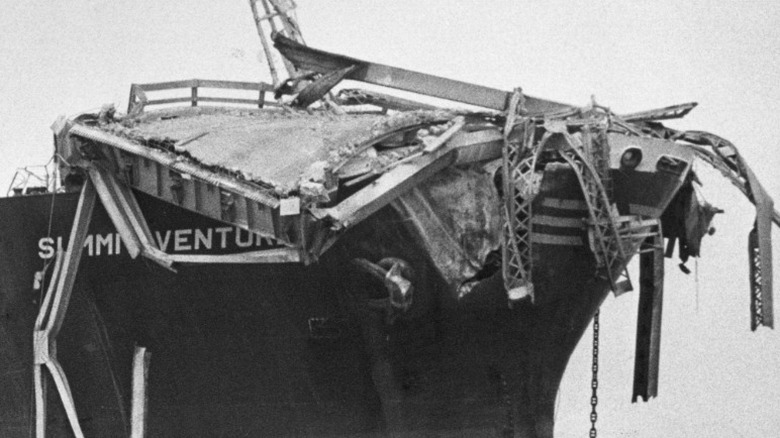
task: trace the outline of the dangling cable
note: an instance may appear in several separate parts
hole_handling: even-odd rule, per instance
[[[592,388],[592,393],[591,402],[592,410],[590,415],[591,427],[589,437],[592,438],[597,438],[596,420],[597,422],[597,410],[598,398],[597,394],[598,382],[598,366],[599,344],[599,310],[597,310],[593,319],[593,342],[592,365],[592,380],[591,384]]]

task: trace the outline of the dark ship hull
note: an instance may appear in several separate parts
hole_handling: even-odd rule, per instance
[[[104,208],[96,206],[76,284],[57,350],[72,389],[79,420],[86,436],[128,436],[130,431],[131,367],[134,346],[143,344],[151,354],[148,402],[148,436],[551,436],[553,427],[554,400],[569,356],[610,287],[607,279],[594,277],[595,263],[582,220],[588,217],[574,173],[564,165],[548,169],[535,204],[545,223],[536,224],[535,302],[508,306],[500,272],[483,280],[459,300],[434,268],[428,253],[396,204],[384,208],[351,230],[314,264],[233,264],[181,266],[176,275],[142,258],[130,260]],[[43,292],[31,288],[35,276],[71,229],[78,193],[7,198],[0,200],[3,332],[1,422],[2,436],[28,436],[36,423],[32,384],[33,325]],[[135,194],[161,249],[171,253],[230,253],[267,248],[271,242],[139,192]],[[357,274],[350,261],[359,256],[373,261],[389,256],[403,258],[414,267],[417,292],[411,310],[393,321],[365,306],[365,300],[382,294],[366,275]],[[684,174],[636,172],[616,176],[616,203],[621,210],[642,209],[660,214],[682,183]],[[69,425],[56,391],[48,390],[48,436],[70,436]]]
[[[618,116],[594,101],[585,108],[387,66],[305,47],[288,2],[263,2],[264,17],[250,1],[274,84],[194,79],[132,86],[127,114],[120,114],[111,106],[54,122],[56,159],[65,193],[0,198],[0,436],[88,436],[235,436],[552,437],[556,394],[570,355],[610,289],[620,294],[628,283],[620,280],[630,259],[640,253],[639,303],[633,400],[657,395],[663,268],[663,237],[680,241],[680,257],[694,256],[716,210],[693,197],[691,165],[695,156],[716,167],[757,205],[757,221],[750,235],[751,327],[773,326],[770,223],[780,224],[771,200],[731,143],[709,133],[667,129],[658,121],[683,117],[695,103]],[[476,111],[448,110],[430,103],[359,89],[332,88],[347,79],[480,108]],[[279,81],[262,21],[269,24],[289,78]],[[204,88],[252,93],[250,98],[204,96]],[[204,107],[201,103],[239,104],[240,108]],[[187,92],[183,98],[167,94],[175,88]],[[194,108],[170,108],[180,102]]]
[[[719,169],[757,204],[757,222],[750,239],[752,326],[772,325],[770,225],[780,222],[770,199],[731,144],[708,133],[672,131],[656,121],[685,116],[694,103],[619,117],[600,105],[585,109],[425,75],[323,52],[277,37],[276,44],[289,61],[321,75],[300,91],[292,105],[265,102],[265,95],[276,90],[268,84],[198,80],[132,86],[128,115],[117,115],[112,106],[54,122],[55,145],[65,192],[0,199],[1,278],[0,427],[4,436],[383,436],[404,437],[455,436],[552,437],[556,395],[569,357],[609,290],[630,291],[625,264],[640,253],[639,301],[633,397],[646,399],[657,394],[663,273],[664,237],[680,241],[681,257],[698,256],[698,244],[717,210],[693,196],[692,160],[697,156]],[[344,77],[489,108],[496,111],[459,113],[355,90],[340,102],[357,110],[307,108]],[[260,93],[256,100],[199,96],[198,88],[237,89]],[[151,99],[146,93],[185,88],[188,98]],[[256,109],[200,107],[198,101],[252,104]],[[148,105],[188,102],[192,107],[145,111]]]

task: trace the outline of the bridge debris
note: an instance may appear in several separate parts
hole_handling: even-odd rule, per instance
[[[64,175],[87,175],[132,255],[144,255],[169,268],[181,263],[313,263],[371,217],[394,211],[458,301],[479,296],[483,283],[500,274],[507,306],[543,306],[557,298],[547,286],[550,260],[585,260],[595,281],[604,282],[618,295],[632,289],[626,266],[636,254],[640,259],[640,284],[633,400],[657,396],[663,290],[663,229],[671,247],[678,241],[680,258],[699,257],[701,239],[709,232],[711,219],[720,210],[694,197],[692,163],[696,157],[718,169],[756,205],[756,223],[749,235],[751,328],[773,325],[771,223],[780,224],[780,214],[732,143],[706,132],[670,130],[658,121],[684,117],[696,104],[690,103],[620,116],[594,102],[582,108],[528,96],[518,89],[512,93],[327,53],[277,34],[274,41],[294,73],[289,95],[274,103],[272,93],[282,94],[282,85],[201,80],[133,85],[127,116],[106,105],[101,112],[58,121],[55,135]],[[155,247],[133,202],[132,188],[273,241],[273,248],[225,255],[169,254]],[[382,303],[385,321],[393,320],[410,308],[413,286],[408,264],[357,260],[357,267],[382,278],[389,295]],[[353,89],[329,96],[346,81],[360,81],[417,94],[419,99]],[[200,89],[236,89],[256,95],[250,98],[204,96]],[[464,103],[481,109],[443,109],[428,102],[430,97]],[[187,97],[153,99],[155,91],[185,89]],[[190,104],[189,108],[150,110],[151,105]],[[201,103],[252,105],[239,108],[205,106]]]

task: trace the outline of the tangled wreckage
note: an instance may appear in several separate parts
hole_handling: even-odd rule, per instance
[[[428,75],[324,52],[303,45],[285,2],[262,2],[268,14],[257,19],[279,28],[273,39],[292,78],[272,84],[199,80],[133,85],[126,115],[107,105],[100,112],[59,119],[53,126],[61,187],[46,193],[19,186],[15,196],[0,199],[2,242],[2,363],[1,428],[4,436],[112,436],[493,436],[548,437],[553,435],[554,402],[568,359],[591,320],[598,334],[598,308],[610,290],[619,295],[634,288],[625,266],[635,255],[640,259],[639,297],[633,398],[657,396],[664,262],[677,246],[680,258],[695,257],[718,209],[697,198],[692,163],[698,159],[715,167],[756,205],[756,222],[749,234],[751,327],[772,326],[771,223],[780,224],[772,201],[731,142],[705,132],[675,131],[660,122],[685,116],[695,103],[621,116],[595,103],[583,108]],[[417,100],[361,89],[332,90],[346,80],[399,89],[421,97]],[[255,93],[251,99],[204,95],[215,88]],[[468,104],[473,110],[457,110],[431,103],[430,97]],[[153,93],[184,88],[187,97],[153,98]],[[39,300],[29,300],[32,280]]]

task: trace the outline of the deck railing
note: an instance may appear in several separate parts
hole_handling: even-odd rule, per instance
[[[57,168],[50,165],[51,162],[45,165],[28,166],[17,169],[7,192],[5,196],[17,196],[30,194],[54,192],[58,187]]]
[[[128,104],[128,114],[141,113],[146,106],[170,104],[186,103],[194,107],[203,102],[250,105],[262,108],[267,105],[276,106],[276,102],[266,102],[265,96],[267,92],[273,92],[273,85],[261,82],[250,82],[228,81],[196,79],[189,80],[140,84],[132,84]],[[205,96],[200,92],[205,88],[211,89],[256,91],[258,97],[254,99],[219,96]],[[147,93],[174,89],[189,89],[187,96],[150,99]]]

